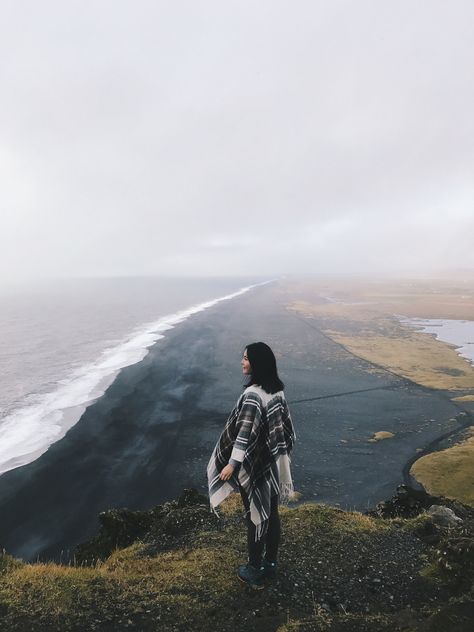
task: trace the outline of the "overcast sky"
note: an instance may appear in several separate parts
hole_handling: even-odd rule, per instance
[[[474,2],[457,0],[279,0],[59,1],[2,1],[0,29],[0,280],[45,276],[89,276],[169,274],[270,275],[304,272],[404,274],[474,267]]]

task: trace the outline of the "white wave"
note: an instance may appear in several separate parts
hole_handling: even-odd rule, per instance
[[[10,470],[32,462],[48,450],[51,445],[61,439],[72,426],[78,421],[88,405],[102,395],[115,378],[120,369],[141,361],[146,356],[149,347],[164,337],[164,333],[198,312],[204,311],[222,301],[233,299],[254,288],[272,282],[271,281],[246,286],[231,294],[195,305],[141,326],[128,337],[113,347],[104,350],[98,360],[82,366],[65,379],[59,381],[55,390],[45,394],[30,396],[28,405],[12,413],[3,419],[0,424],[0,475]]]

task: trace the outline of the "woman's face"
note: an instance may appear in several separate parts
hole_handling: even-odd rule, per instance
[[[243,356],[241,361],[242,371],[244,375],[248,375],[251,374],[251,366],[247,356],[247,350],[245,349]]]

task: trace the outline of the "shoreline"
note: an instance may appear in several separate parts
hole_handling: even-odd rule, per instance
[[[439,452],[463,441],[462,436],[468,428],[474,424],[474,416],[471,412],[463,410],[457,415],[463,415],[465,420],[459,426],[452,430],[450,430],[431,441],[428,445],[407,461],[403,468],[403,476],[405,484],[412,489],[417,490],[424,489],[423,485],[410,473],[412,466],[422,457]],[[442,446],[442,442],[454,437],[455,441],[451,446]]]
[[[57,383],[61,385],[43,394],[37,402],[18,408],[1,420],[2,440],[0,447],[0,475],[34,461],[64,436],[79,421],[87,407],[102,397],[121,371],[126,368],[142,361],[148,353],[149,349],[165,337],[167,332],[196,314],[212,307],[223,301],[231,300],[238,297],[252,289],[273,282],[269,280],[244,286],[235,291],[216,298],[194,304],[162,316],[152,321],[144,322],[131,331],[119,342],[113,346],[105,348],[97,358],[82,365]],[[18,431],[18,425],[28,425],[28,436],[39,434],[34,444],[29,445],[26,454],[24,437]],[[12,449],[19,444],[19,454],[11,455]],[[95,374],[94,384],[90,383],[90,374]],[[56,404],[57,400],[63,400],[61,407]],[[44,425],[49,430],[49,434],[45,434]],[[56,431],[51,437],[51,426]],[[126,352],[127,358],[121,357]],[[48,421],[53,416],[53,422]]]
[[[438,286],[422,286],[414,282],[409,284],[393,282],[385,285],[360,281],[354,284],[340,282],[338,290],[340,297],[330,296],[324,288],[312,283],[312,300],[292,302],[289,307],[318,323],[318,328],[354,356],[369,361],[375,366],[411,381],[419,386],[441,393],[459,409],[454,419],[459,424],[428,443],[409,458],[403,468],[404,484],[414,490],[429,487],[429,493],[448,494],[449,498],[472,504],[472,498],[468,493],[471,474],[468,454],[472,454],[474,443],[464,437],[467,428],[472,427],[474,394],[473,356],[469,345],[474,343],[472,332],[474,322],[466,316],[470,305],[474,310],[474,293]],[[457,462],[458,474],[455,484],[446,484],[443,479],[454,465],[451,460],[464,453],[462,464]],[[416,463],[425,456],[422,466],[417,468]],[[319,302],[321,297],[326,300],[326,304]]]
[[[296,490],[303,494],[297,503],[316,502],[362,511],[391,496],[403,479],[403,466],[416,450],[449,429],[449,419],[459,409],[449,399],[373,366],[368,362],[355,357],[288,310],[282,280],[210,308],[170,331],[140,362],[123,369],[104,394],[86,410],[77,424],[34,463],[7,472],[0,477],[0,510],[5,517],[0,525],[0,545],[13,555],[27,560],[68,558],[74,547],[98,531],[98,513],[116,507],[143,510],[177,497],[186,486],[207,494],[206,465],[212,450],[241,389],[240,359],[243,346],[254,340],[265,340],[274,349],[298,436],[292,467]],[[394,431],[394,438],[374,444],[368,441],[376,431]]]
[[[465,360],[472,366],[474,366],[474,351],[467,345],[474,345],[474,321],[465,319],[433,319],[409,318],[399,315],[395,315],[400,321],[416,330],[431,336],[437,340],[451,345],[459,356]],[[449,326],[463,325],[469,324],[472,329],[470,336],[472,339],[467,342],[460,342],[454,339],[458,337],[458,334],[454,338],[451,331],[449,336],[446,332]]]

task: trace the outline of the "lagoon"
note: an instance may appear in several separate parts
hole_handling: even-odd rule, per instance
[[[427,318],[410,318],[400,315],[396,315],[400,322],[415,328],[423,333],[433,334],[438,339],[452,344],[457,347],[457,353],[474,365],[474,320],[463,320]]]

